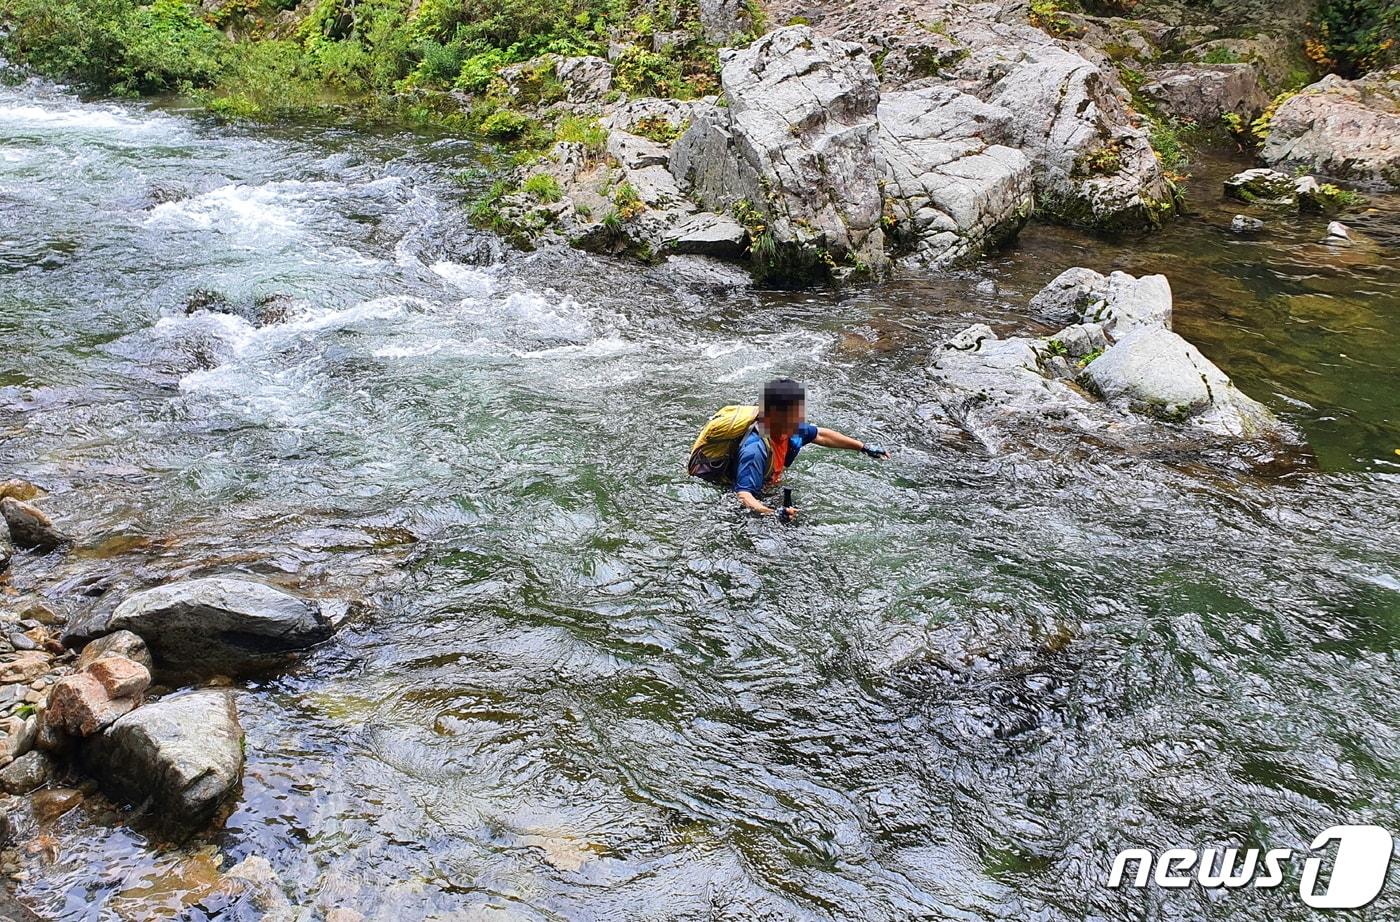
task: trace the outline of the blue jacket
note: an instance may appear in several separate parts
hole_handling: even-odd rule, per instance
[[[746,435],[740,446],[734,483],[734,492],[748,492],[756,496],[762,492],[768,468],[768,448],[755,428]],[[789,438],[784,466],[790,465],[797,456],[802,446],[816,439],[819,428],[808,422],[798,427],[795,433]]]

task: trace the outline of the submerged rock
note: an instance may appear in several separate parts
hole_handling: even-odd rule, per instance
[[[7,498],[13,498],[25,502],[44,496],[44,491],[34,484],[28,481],[16,478],[11,478],[0,483],[0,500]]]
[[[334,629],[331,621],[317,604],[262,583],[236,578],[205,578],[174,583],[139,592],[124,600],[106,619],[99,632],[127,630],[146,640],[159,669],[181,674],[246,674],[286,663],[290,655],[328,638]]]
[[[762,217],[776,272],[786,277],[819,276],[840,267],[878,272],[885,266],[881,195],[875,153],[878,83],[871,61],[860,46],[823,37],[803,25],[775,30],[747,47],[724,54],[720,77],[728,105],[698,114],[672,151],[671,169],[685,190],[703,207],[721,213],[742,202]]]
[[[1268,134],[1259,154],[1265,162],[1276,165],[1296,165],[1332,177],[1400,188],[1400,87],[1400,66],[1352,81],[1330,74],[1282,103],[1270,120]]]
[[[0,513],[3,517],[13,541],[17,546],[47,552],[52,551],[70,542],[69,538],[58,529],[44,512],[28,503],[9,496],[0,501]]]
[[[149,812],[155,822],[170,832],[185,831],[206,823],[235,792],[243,774],[242,734],[232,693],[226,690],[202,690],[163,698],[130,712],[82,747],[82,761],[110,797]]]
[[[1351,238],[1348,227],[1340,221],[1333,221],[1328,224],[1327,231],[1327,237],[1329,241],[1339,241],[1349,243]]]
[[[1243,215],[1235,215],[1232,220],[1231,225],[1231,229],[1234,233],[1241,234],[1246,234],[1255,233],[1263,230],[1264,226],[1264,222],[1260,219]]]

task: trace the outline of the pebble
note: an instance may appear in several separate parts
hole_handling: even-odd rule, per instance
[[[16,632],[9,635],[8,639],[12,647],[17,650],[35,650],[39,646],[35,642],[23,633]]]
[[[51,822],[79,805],[84,797],[79,790],[71,788],[55,788],[37,791],[33,796],[32,801],[34,812],[40,822]]]

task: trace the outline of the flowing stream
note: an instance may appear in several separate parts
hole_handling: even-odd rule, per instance
[[[510,254],[466,221],[470,192],[450,180],[483,155],[470,140],[361,125],[231,128],[176,109],[79,101],[47,86],[0,88],[0,473],[48,485],[50,511],[83,540],[71,555],[17,559],[10,592],[39,591],[74,612],[178,575],[242,572],[310,594],[365,599],[363,612],[295,669],[238,691],[248,765],[238,805],[212,836],[175,847],[147,843],[96,797],[50,824],[32,823],[20,898],[45,918],[259,918],[262,910],[217,892],[217,871],[252,854],[267,858],[303,919],[346,905],[373,919],[1302,919],[1295,866],[1277,890],[1107,890],[1108,865],[1121,847],[1269,845],[1300,850],[1335,822],[1375,822],[1400,833],[1400,455],[1400,203],[1392,196],[1343,217],[1365,239],[1347,250],[1320,244],[1326,217],[1276,217],[1258,239],[1231,236],[1218,182],[1246,161],[1220,154],[1198,165],[1191,214],[1152,238],[1115,243],[1041,225],[972,270],[848,292],[761,292],[724,286],[700,270],[650,269],[567,253]],[[1317,468],[1284,476],[1100,448],[988,455],[941,417],[924,372],[932,346],[970,322],[1040,332],[1024,305],[1041,286],[1070,265],[1167,273],[1177,295],[1177,329],[1311,440]],[[804,518],[795,528],[741,517],[730,499],[683,476],[684,454],[705,416],[782,371],[807,382],[813,420],[893,447],[889,464],[810,448],[788,475]],[[1396,870],[1386,894],[1356,918],[1398,916]]]

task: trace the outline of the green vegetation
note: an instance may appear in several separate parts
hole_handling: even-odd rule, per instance
[[[1210,64],[1235,64],[1242,63],[1239,55],[1227,47],[1217,46],[1210,49],[1202,59],[1203,63]]]
[[[551,203],[559,201],[562,196],[562,190],[556,178],[548,173],[537,173],[526,179],[522,186],[523,191],[542,203]]]
[[[1268,137],[1272,124],[1273,119],[1282,105],[1298,93],[1293,90],[1288,90],[1277,95],[1259,116],[1251,123],[1250,128],[1251,133],[1256,142],[1262,144]]]
[[[1393,0],[1322,0],[1318,8],[1315,36],[1307,41],[1307,53],[1318,65],[1348,77],[1383,68],[1400,61],[1400,5]]]
[[[625,50],[615,64],[615,88],[619,94],[697,97],[717,90],[717,49],[705,41],[694,3],[666,0],[640,14],[637,0],[319,0],[227,0],[211,9],[195,0],[0,0],[0,55],[50,76],[100,92],[129,96],[178,92],[230,117],[268,117],[349,105],[463,125],[515,146],[540,148],[552,141],[554,130],[594,147],[598,139],[581,125],[537,125],[521,111],[562,99],[567,91],[546,55],[606,55],[610,43],[622,42]],[[756,34],[764,26],[757,3],[747,7]],[[469,93],[474,101],[467,113],[449,91]],[[658,49],[653,36],[664,32],[670,40]],[[535,63],[513,69],[506,80],[501,71],[530,60]]]

